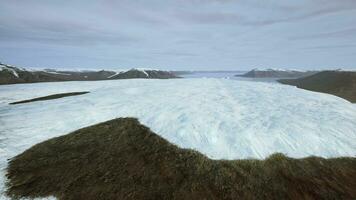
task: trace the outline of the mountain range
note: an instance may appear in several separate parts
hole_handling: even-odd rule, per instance
[[[64,70],[47,69],[39,70],[30,70],[23,68],[17,67],[10,65],[0,63],[0,85],[3,84],[29,83],[44,82],[72,81],[89,81],[102,80],[125,79],[141,78],[146,79],[159,79],[180,78],[173,73],[168,71],[149,69],[138,69],[134,68],[129,70],[114,71],[106,70],[93,71],[87,70],[76,71]]]

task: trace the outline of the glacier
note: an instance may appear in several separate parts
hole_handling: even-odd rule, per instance
[[[292,157],[300,158],[312,155],[324,157],[356,156],[356,105],[336,96],[303,90],[295,87],[271,82],[258,82],[212,78],[197,78],[191,79],[149,80],[139,79],[82,82],[64,82],[6,85],[0,86],[0,193],[4,191],[5,173],[8,159],[22,152],[35,144],[50,138],[68,133],[77,129],[118,117],[136,117],[153,131],[169,141],[181,147],[195,149],[212,159],[232,159],[255,158],[262,159],[276,152],[280,152]],[[46,101],[38,101],[25,104],[11,105],[7,103],[59,93],[91,91],[87,94]],[[7,199],[2,193],[0,199]]]

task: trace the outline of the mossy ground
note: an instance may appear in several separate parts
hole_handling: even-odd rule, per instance
[[[352,103],[356,103],[356,72],[332,71],[323,71],[310,76],[305,77],[297,79],[282,79],[277,81],[284,84],[293,85],[300,88],[313,91],[326,93],[341,97],[351,102]]]
[[[137,119],[131,118],[119,118],[78,130],[67,135],[51,139],[36,145],[10,160],[7,173],[8,181],[7,194],[13,198],[24,197],[43,197],[52,195],[60,199],[356,199],[356,158],[340,158],[326,159],[315,157],[311,157],[300,159],[289,158],[281,154],[275,154],[264,160],[245,159],[241,160],[212,160],[194,150],[182,149],[170,143],[139,123]]]

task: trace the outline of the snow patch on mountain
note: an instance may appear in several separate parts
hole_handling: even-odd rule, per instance
[[[16,70],[15,71],[16,68],[10,66],[0,65],[0,71],[5,70],[10,71],[14,76],[18,78],[19,76]]]
[[[113,77],[123,72],[122,71],[116,72],[114,72],[116,73],[107,77],[108,79]]]
[[[140,70],[147,76],[145,77],[149,77],[149,74],[144,70]]]
[[[46,73],[60,75],[65,75],[69,76],[72,74],[62,73],[54,71],[46,71]]]
[[[341,68],[334,70],[334,71],[342,71],[342,72],[356,72],[356,69]],[[332,71],[333,71],[333,70]]]

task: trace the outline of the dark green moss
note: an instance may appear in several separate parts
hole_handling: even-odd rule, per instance
[[[264,160],[247,159],[241,160],[212,160],[196,151],[179,148],[152,132],[133,118],[119,118],[78,130],[72,133],[43,142],[36,145],[10,160],[7,171],[8,183],[7,195],[14,198],[23,197],[43,197],[52,195],[60,199],[356,199],[356,158],[340,158],[326,159],[315,157],[299,159],[288,158],[282,154],[275,154]]]
[[[284,79],[278,80],[280,83],[297,86],[299,88],[313,91],[326,93],[335,95],[345,99],[353,103],[356,103],[356,72],[332,71],[324,71],[307,77],[296,79]]]
[[[87,91],[83,92],[79,92],[63,93],[57,94],[45,96],[43,97],[35,98],[27,100],[19,101],[10,103],[11,105],[18,104],[27,103],[37,101],[42,101],[55,99],[71,96],[81,95],[89,93],[90,92]]]

